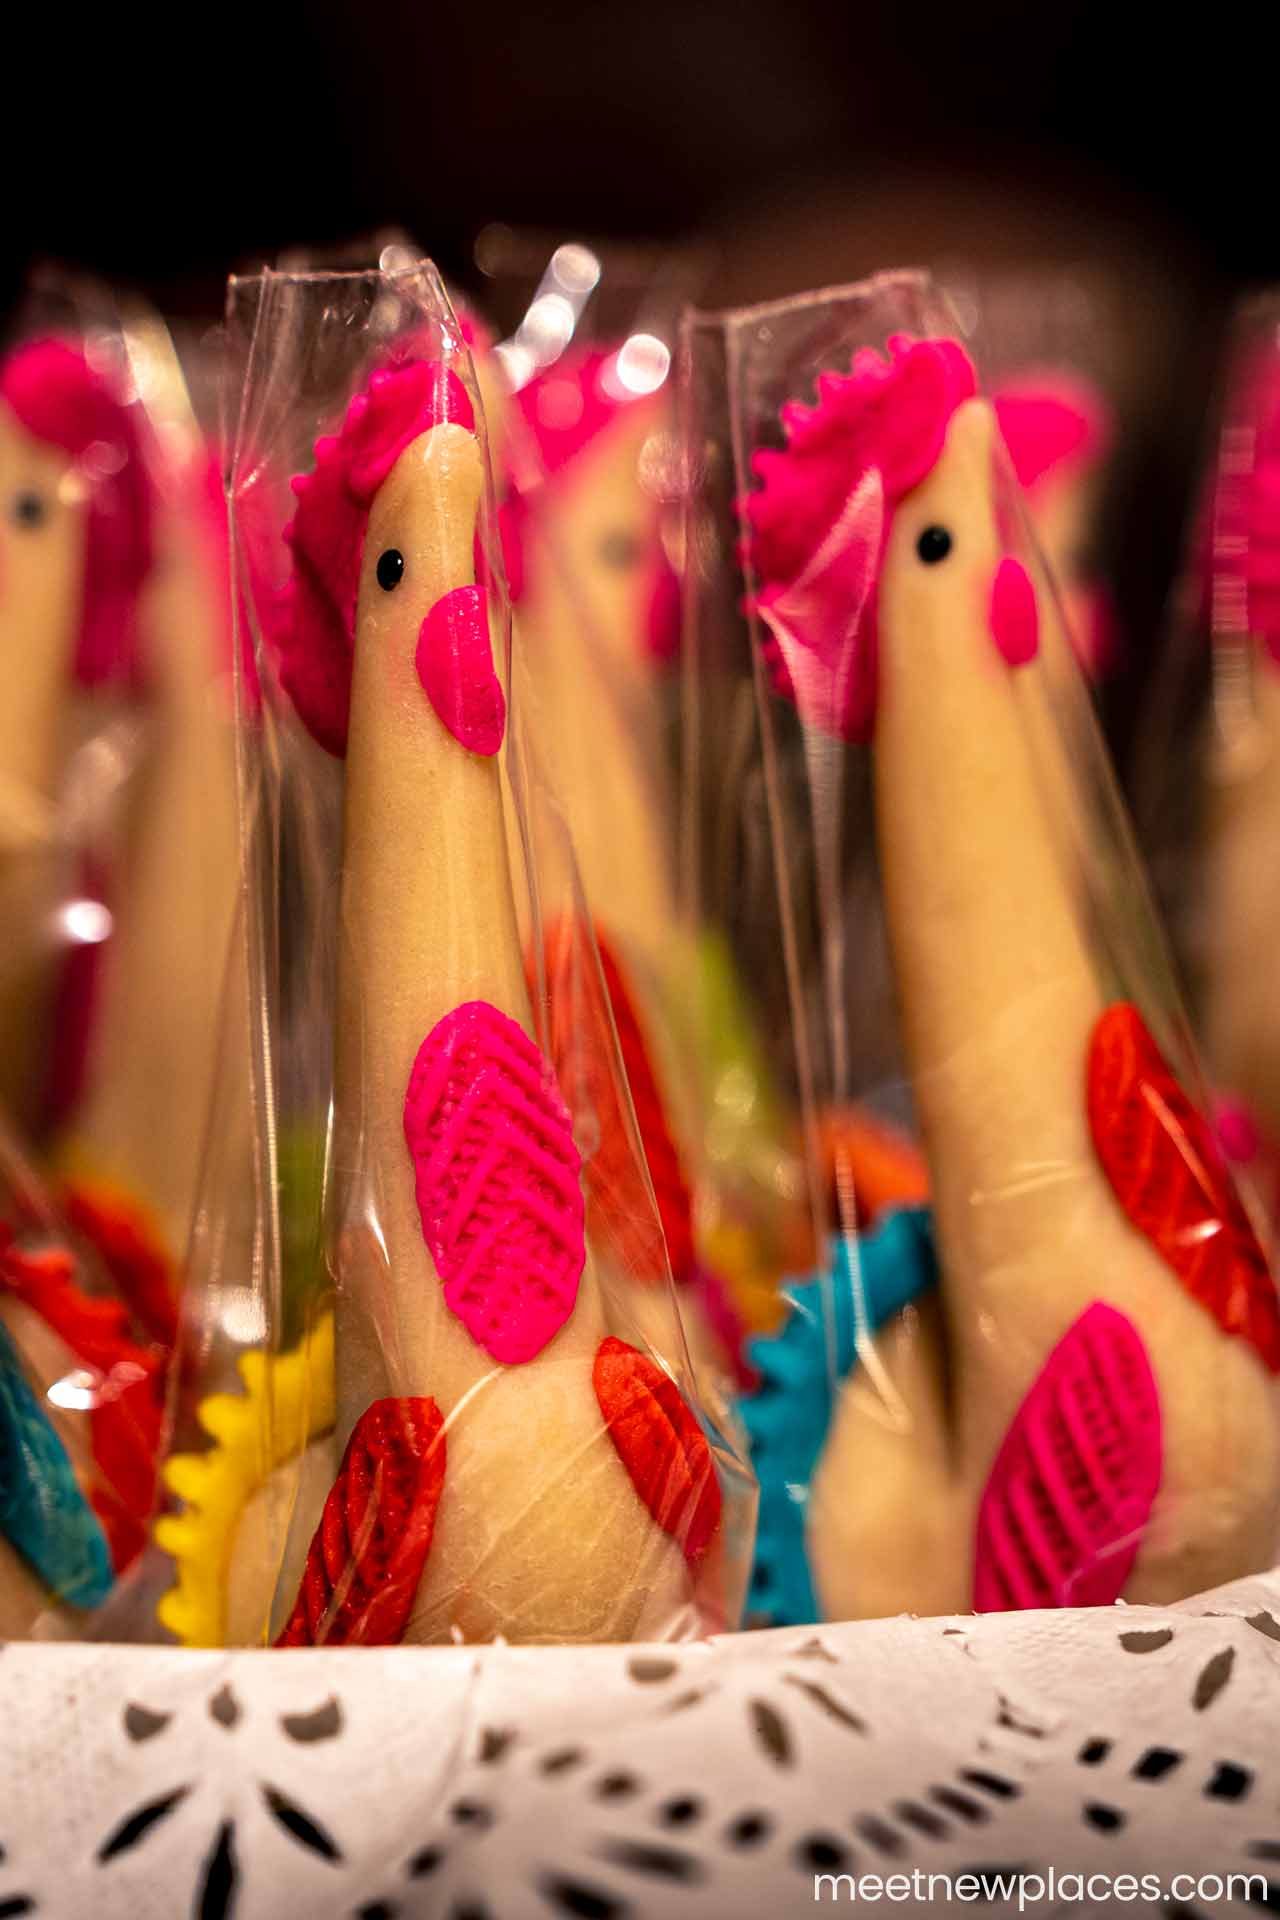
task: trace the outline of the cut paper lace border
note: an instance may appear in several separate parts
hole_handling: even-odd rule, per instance
[[[280,1653],[11,1644],[0,1653],[0,1915],[201,1916],[475,1920],[676,1920],[809,1914],[816,1873],[866,1875],[1048,1873],[1251,1876],[1251,1896],[1114,1910],[1240,1916],[1280,1907],[1280,1575],[1268,1574],[1168,1609],[1121,1608],[784,1629],[692,1645],[574,1649],[391,1649]],[[1017,1911],[997,1893],[973,1911]],[[1111,1912],[1098,1901],[1068,1911]]]

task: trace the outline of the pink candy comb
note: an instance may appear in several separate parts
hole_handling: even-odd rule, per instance
[[[1030,494],[1041,480],[1072,466],[1093,466],[1105,458],[1111,441],[1111,420],[1103,396],[1087,381],[1062,369],[1033,369],[1005,382],[992,399],[998,423],[1020,487]]]
[[[556,476],[620,418],[639,405],[655,405],[655,395],[651,392],[640,395],[629,391],[616,376],[617,350],[599,351],[565,355],[519,389],[514,398],[522,424],[536,448],[541,471],[548,479]]]
[[[584,1216],[579,1157],[566,1110],[548,1062],[518,1024],[485,1001],[473,1001],[455,1008],[438,1022],[418,1051],[406,1095],[403,1126],[413,1162],[423,1235],[441,1280],[447,1304],[487,1353],[505,1365],[531,1360],[548,1344],[573,1311],[585,1257]]]
[[[1280,665],[1280,353],[1270,344],[1254,355],[1236,389],[1214,487],[1210,528],[1215,625],[1222,608],[1233,618],[1242,618],[1247,632],[1262,641],[1270,658]]]
[[[516,392],[513,403],[540,481],[555,483],[621,418],[634,419],[636,408],[658,409],[656,392],[631,393],[618,375],[619,348],[566,354]],[[648,581],[642,640],[653,659],[666,664],[677,655],[680,636],[680,586],[658,538],[657,507],[655,502],[652,547],[647,559]],[[537,509],[539,488],[524,484],[526,476],[512,474],[509,495],[500,513],[505,564],[513,603],[520,599],[526,570],[526,518]]]
[[[748,529],[743,548],[758,583],[747,604],[766,629],[764,652],[774,689],[796,704],[806,722],[847,740],[866,740],[873,729],[877,678],[876,587],[895,508],[928,475],[941,453],[951,416],[977,390],[972,366],[958,342],[942,339],[916,341],[899,334],[889,340],[887,361],[869,348],[856,353],[848,376],[826,373],[818,378],[816,406],[789,404],[781,410],[786,448],[755,452],[751,468],[761,484],[740,505]]]
[[[135,624],[138,599],[152,562],[152,488],[142,449],[137,408],[122,400],[107,377],[91,368],[82,351],[54,338],[21,346],[0,365],[0,396],[30,436],[70,454],[83,468],[88,481],[83,614],[74,667],[77,679],[87,687],[137,677]]]
[[[1162,1465],[1161,1416],[1156,1384],[1143,1343],[1129,1319],[1099,1301],[1082,1313],[1053,1350],[1018,1411],[995,1460],[978,1511],[974,1571],[975,1611],[1108,1605],[1119,1597],[1132,1569],[1159,1485]]]
[[[375,494],[406,446],[433,426],[452,422],[474,432],[472,401],[457,375],[440,361],[416,360],[374,374],[367,388],[351,401],[339,433],[316,441],[314,470],[293,480],[297,511],[285,534],[293,553],[293,570],[275,619],[272,637],[280,659],[281,680],[309,731],[328,751],[341,758],[346,750],[357,594],[368,515]]]

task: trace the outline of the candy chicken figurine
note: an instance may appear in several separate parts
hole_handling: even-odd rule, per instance
[[[10,835],[0,861],[7,934],[0,998],[0,1066],[6,1107],[57,1174],[60,1201],[71,1227],[91,1244],[141,1323],[159,1341],[173,1339],[177,1266],[191,1219],[238,866],[230,699],[213,698],[216,638],[226,632],[225,542],[204,536],[212,511],[184,480],[171,497],[152,477],[159,453],[121,379],[69,342],[45,338],[15,350],[0,373],[0,453],[14,468],[6,521],[4,610],[17,624],[13,699],[0,746],[11,819],[43,820],[22,846]],[[209,916],[198,910],[205,892],[218,898]],[[222,752],[201,750],[216,733]]]
[[[1172,1600],[1271,1564],[1280,1520],[1280,1319],[1272,1276],[1210,1132],[1133,1002],[1115,994],[1061,835],[1053,782],[1041,782],[1025,713],[1052,613],[1011,551],[995,418],[954,340],[898,336],[818,379],[816,401],[783,408],[784,445],[755,453],[745,515],[750,594],[775,692],[795,703],[807,730],[871,749],[878,851],[904,1047],[930,1179],[931,1214],[890,1213],[867,1242],[846,1248],[846,1278],[864,1298],[836,1360],[845,1379],[811,1448],[811,1490],[796,1522],[817,1608],[828,1617]],[[789,1433],[785,1403],[770,1414],[774,1436]]]
[[[1109,410],[1101,393],[1082,375],[1055,367],[1031,367],[1002,380],[993,401],[998,427],[1044,555],[1047,574],[1059,591],[1067,633],[1081,665],[1091,678],[1103,677],[1115,660],[1117,626],[1109,592],[1090,570],[1088,559],[1099,485],[1112,438]],[[860,1226],[873,1228],[884,1209],[917,1207],[928,1201],[928,1173],[918,1148],[884,1120],[854,1102],[823,1114],[819,1122],[825,1174],[839,1215],[839,1192],[852,1193]]]
[[[722,1498],[709,1444],[669,1372],[611,1335],[585,1226],[578,1152],[554,1074],[531,1036],[530,1002],[511,889],[498,757],[507,732],[507,702],[492,652],[492,585],[477,584],[474,556],[485,466],[468,389],[442,360],[410,357],[384,365],[352,401],[337,432],[316,442],[314,469],[296,479],[291,571],[277,632],[281,679],[313,737],[345,763],[332,1150],[335,1278],[333,1483],[303,1565],[280,1576],[295,1592],[278,1644],[590,1640],[697,1631],[697,1570],[713,1565]]]
[[[126,692],[135,678],[137,605],[151,560],[151,500],[134,413],[78,348],[53,338],[19,346],[0,363],[0,618],[8,643],[9,687],[0,734],[0,890],[6,934],[0,966],[0,1098],[11,1117],[35,1135],[56,1125],[78,1086],[97,970],[91,949],[101,936],[91,871],[67,874],[66,780],[77,745],[83,694],[100,700]],[[87,897],[87,914],[60,913],[67,890]]]
[[[0,729],[0,884],[5,932],[0,978],[0,1106],[50,1146],[82,1088],[89,1037],[102,1000],[100,877],[82,843],[77,797],[67,791],[87,706],[132,695],[140,599],[151,558],[151,497],[134,410],[76,346],[47,338],[13,350],[0,369],[0,628],[9,639],[9,695]],[[17,1384],[7,1402],[12,1420],[34,1432],[32,1407],[58,1430],[83,1499],[91,1498],[111,1553],[93,1580],[70,1583],[80,1605],[104,1598],[112,1576],[140,1547],[149,1514],[163,1409],[163,1340],[173,1303],[162,1287],[156,1297],[118,1302],[83,1288],[76,1255],[51,1231],[52,1209],[43,1199],[39,1208],[15,1207],[0,1230],[4,1245],[0,1315],[11,1344],[9,1374],[16,1383],[23,1368],[37,1390],[25,1417],[18,1414]],[[96,1386],[87,1418],[66,1420],[42,1389],[69,1379]],[[9,1174],[23,1157],[1,1123],[5,1185],[20,1196],[37,1190],[35,1173]]]
[[[112,917],[78,1099],[65,1120],[55,1147],[67,1217],[101,1249],[119,1287],[158,1339],[173,1340],[180,1268],[195,1205],[218,1047],[228,1043],[239,1004],[224,997],[240,873],[226,528],[220,472],[198,444],[157,489],[155,559],[140,602],[138,644],[147,686],[148,715],[115,861],[104,873]]]

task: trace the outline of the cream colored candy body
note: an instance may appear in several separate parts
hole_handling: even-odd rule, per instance
[[[230,937],[240,878],[233,707],[227,652],[227,588],[193,510],[169,503],[160,515],[160,555],[140,606],[140,631],[151,696],[140,761],[130,785],[128,813],[111,890],[114,921],[88,1063],[87,1094],[62,1153],[70,1168],[115,1182],[157,1214],[171,1256],[182,1255],[190,1228],[218,1050],[248,1046],[242,993],[224,1003]]]
[[[568,471],[549,480],[535,499],[526,569],[526,593],[517,612],[518,640],[526,658],[538,739],[551,744],[550,774],[568,811],[584,891],[592,913],[626,952],[640,955],[649,967],[664,963],[664,941],[676,918],[670,873],[671,826],[663,770],[662,723],[653,666],[644,644],[642,595],[653,537],[653,505],[641,487],[636,473],[642,445],[655,429],[652,408],[631,408],[576,455]]]

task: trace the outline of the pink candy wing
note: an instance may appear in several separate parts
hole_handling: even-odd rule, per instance
[[[417,1053],[405,1100],[404,1129],[415,1170],[422,1233],[444,1287],[446,1303],[482,1347],[501,1364],[517,1364],[534,1358],[572,1314],[585,1257],[584,1212],[579,1160],[568,1115],[548,1062],[518,1024],[485,1001],[459,1005],[437,1023]]]
[[[1156,1384],[1143,1343],[1129,1319],[1099,1301],[1080,1316],[1053,1350],[1018,1411],[994,1463],[979,1508],[975,1548],[974,1607],[979,1612],[1046,1607],[1108,1605],[1120,1596],[1132,1568],[1159,1486],[1162,1464],[1161,1416]]]

